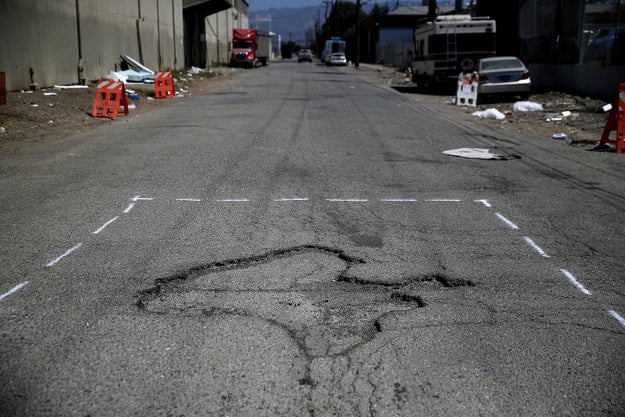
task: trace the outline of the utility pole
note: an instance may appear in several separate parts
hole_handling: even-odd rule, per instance
[[[337,37],[340,36],[339,27],[339,11],[338,0],[335,0],[335,5],[336,23],[336,35]]]
[[[360,16],[361,4],[361,0],[357,0],[356,3],[357,8],[356,15],[356,52],[355,67],[357,68],[359,67],[360,55]]]

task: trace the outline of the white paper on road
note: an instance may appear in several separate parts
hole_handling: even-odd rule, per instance
[[[489,149],[477,148],[459,148],[451,150],[445,151],[444,150],[443,154],[460,157],[473,159],[496,160],[500,160],[509,159],[509,157],[505,155],[491,152]]]

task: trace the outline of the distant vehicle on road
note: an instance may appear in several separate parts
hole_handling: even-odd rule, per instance
[[[312,52],[308,49],[301,49],[298,55],[298,62],[300,62],[300,63],[305,61],[313,63],[313,59]]]
[[[325,62],[329,65],[340,65],[344,66],[348,64],[347,63],[346,57],[344,53],[335,53],[331,54],[330,59]]]
[[[323,52],[322,53],[321,60],[330,66],[330,59],[333,53],[341,53],[345,54],[346,42],[336,37],[334,37],[326,41]]]
[[[256,29],[233,29],[233,40],[229,63],[231,67],[238,66],[253,68],[268,65],[269,58],[271,55],[271,37],[269,33],[257,31]]]
[[[526,100],[529,96],[531,84],[530,72],[519,58],[512,56],[505,56],[503,57],[497,57],[485,58],[480,61],[478,67],[479,80],[478,89],[478,94],[486,95],[493,94],[502,94],[519,95],[522,100]]]

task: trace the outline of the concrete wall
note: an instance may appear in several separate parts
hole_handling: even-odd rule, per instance
[[[34,70],[33,81],[42,87],[58,84],[76,84],[81,79],[94,80],[107,75],[112,70],[119,69],[120,54],[130,55],[152,69],[179,68],[184,62],[182,15],[182,0],[0,0],[0,71],[6,71],[7,90],[27,89],[31,82],[29,68]]]
[[[206,31],[207,65],[222,64],[228,63],[232,39],[232,33],[233,29],[244,28],[249,28],[249,15],[246,9],[242,10],[238,9],[239,5],[237,1],[235,8],[222,11],[207,17],[205,21]]]

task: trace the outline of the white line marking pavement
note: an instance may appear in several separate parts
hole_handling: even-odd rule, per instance
[[[122,212],[125,214],[127,214],[134,208],[135,204],[136,203],[132,203]]]
[[[572,283],[583,293],[587,295],[592,295],[592,293],[588,290],[579,282],[577,280],[570,272],[564,269],[560,269],[560,270],[569,280]]]
[[[139,196],[136,196],[130,200],[135,202],[139,201],[152,201],[155,199],[153,198],[148,198]]]
[[[112,219],[108,221],[103,225],[95,231],[92,234],[96,235],[103,231],[109,225],[117,220],[118,220],[119,216],[117,216]]]
[[[417,199],[407,198],[384,198],[379,200],[381,201],[379,202],[415,202],[419,201]]]
[[[460,202],[463,200],[457,199],[427,199],[424,201],[429,202]]]
[[[519,226],[518,226],[508,219],[499,213],[497,211],[496,216],[498,217],[511,228],[515,230],[519,230]]]
[[[202,202],[202,200],[201,199],[189,198],[177,198],[176,201],[185,202]]]
[[[367,202],[370,200],[364,199],[349,198],[343,199],[333,198],[331,199],[326,199],[326,201],[331,202]]]
[[[542,256],[547,258],[551,257],[541,248],[529,237],[525,236],[524,239],[524,240]]]
[[[60,256],[47,264],[46,263],[47,268],[55,265],[61,260],[65,257],[69,255],[73,252],[78,249],[82,246],[82,243],[79,243],[65,252],[65,253]]]
[[[251,201],[248,199],[243,198],[239,199],[217,199],[216,202],[247,202]]]
[[[624,318],[617,313],[617,312],[613,310],[608,310],[609,314],[618,321],[621,325],[625,327],[625,318]]]
[[[485,206],[489,208],[493,207],[492,206],[491,204],[488,200],[484,199],[480,199],[482,200],[474,200],[474,202],[483,204]]]
[[[21,283],[13,288],[7,292],[1,295],[0,296],[0,300],[1,300],[10,295],[18,291],[22,288],[28,284],[28,281],[24,281],[26,282]]]
[[[309,201],[309,198],[301,197],[295,197],[293,198],[283,198],[273,199],[274,202],[282,202],[301,201]]]

